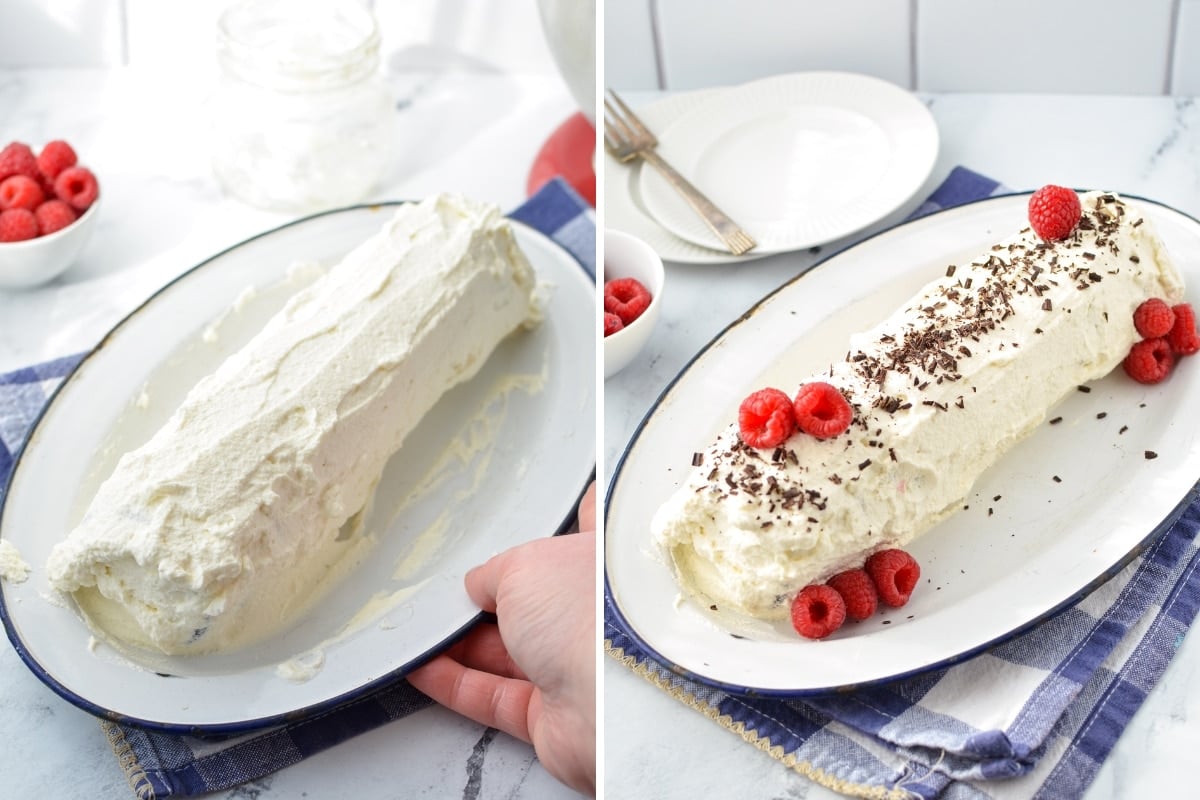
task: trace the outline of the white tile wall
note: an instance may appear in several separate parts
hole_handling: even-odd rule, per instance
[[[925,91],[987,91],[1068,93],[1159,94],[1168,89],[1173,0],[1088,0],[1087,4],[1071,0],[920,0],[916,27],[918,88]]]
[[[788,0],[745,0],[698,3],[691,0],[657,0],[659,19],[659,41],[665,85],[676,90],[742,82],[767,75],[813,69],[852,70],[871,74],[905,86],[911,85],[911,63],[909,3],[892,0]]]
[[[918,91],[1072,92],[1200,95],[1200,0],[882,0],[705,0],[605,0],[605,82],[618,89],[681,89],[747,80],[776,72],[799,69],[847,69],[873,74]],[[1119,66],[1106,66],[1105,55],[1111,55]]]
[[[888,0],[601,0],[605,85],[627,89],[680,89],[743,81],[778,72],[809,69],[846,69],[877,75],[907,88],[925,91],[1028,91],[1200,95],[1200,0]],[[229,0],[0,0],[0,67],[149,65],[162,68],[211,58],[213,21]],[[554,64],[543,39],[528,34],[540,25],[536,0],[362,0],[374,8],[383,28],[385,53],[412,58],[444,58],[475,68],[509,71],[554,71]],[[1104,63],[1110,53],[1119,67]]]
[[[1200,95],[1200,0],[1182,0],[1179,7],[1174,48],[1174,60],[1171,79],[1172,94],[1196,96]]]
[[[653,4],[647,0],[600,0],[602,7],[602,23],[604,84],[615,88],[636,89],[650,89],[659,87]]]

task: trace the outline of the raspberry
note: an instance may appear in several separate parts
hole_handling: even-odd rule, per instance
[[[35,238],[38,234],[38,226],[34,213],[21,207],[8,210],[0,211],[0,242],[15,242]]]
[[[920,567],[914,558],[905,551],[893,548],[877,552],[868,558],[865,567],[883,602],[891,607],[901,607],[907,603],[920,577]]]
[[[39,182],[25,175],[13,175],[0,182],[0,210],[6,210],[14,208],[21,208],[32,211],[46,199]]]
[[[14,141],[5,146],[0,152],[0,181],[14,175],[22,175],[36,180],[40,178],[40,171],[38,167],[36,158],[28,145]]]
[[[41,204],[35,209],[34,214],[37,220],[40,235],[47,235],[58,231],[72,224],[77,218],[76,212],[66,203],[60,200],[50,200]]]
[[[604,286],[604,311],[616,314],[621,320],[624,325],[629,325],[641,315],[650,304],[652,296],[641,282],[633,278],[621,278],[607,281]]]
[[[1028,213],[1030,223],[1035,232],[1045,240],[1058,240],[1066,238],[1072,231],[1081,218],[1081,205],[1077,194],[1070,189],[1053,185],[1047,185],[1036,191],[1029,200]]]
[[[798,427],[805,432],[817,438],[830,438],[838,435],[848,429],[853,417],[852,409],[842,393],[835,387],[827,383],[818,381],[805,384],[801,386],[793,402],[794,413]]]
[[[604,328],[604,337],[623,329],[624,325],[619,316],[610,312],[605,312],[603,320]]]
[[[1156,384],[1165,379],[1170,373],[1174,365],[1175,357],[1167,339],[1160,337],[1140,341],[1134,344],[1123,362],[1123,367],[1126,373],[1137,382],[1145,384]]]
[[[1138,334],[1144,338],[1154,338],[1166,336],[1174,326],[1175,320],[1174,310],[1159,298],[1152,298],[1143,302],[1134,312],[1133,319]]]
[[[36,162],[42,175],[52,183],[62,171],[77,164],[77,155],[71,146],[63,140],[54,140],[45,144],[37,156]]]
[[[1197,332],[1195,316],[1193,309],[1187,302],[1173,307],[1174,323],[1166,338],[1173,352],[1177,355],[1191,355],[1200,350],[1200,336]]]
[[[773,388],[765,388],[757,391],[746,397],[740,405],[738,415],[739,433],[743,442],[752,447],[759,448],[773,448],[783,443],[795,431],[795,419],[791,400],[784,392]]]
[[[75,166],[64,169],[55,180],[55,192],[58,198],[66,202],[78,211],[85,211],[95,200],[98,195],[98,185],[95,177],[87,168]]]
[[[849,570],[839,573],[828,580],[827,584],[835,589],[842,598],[846,607],[847,616],[857,621],[863,620],[875,613],[878,602],[878,592],[866,571],[862,568]]]
[[[799,592],[794,599],[791,608],[791,618],[794,629],[802,636],[813,639],[821,639],[836,631],[843,623],[847,613],[845,604],[840,594],[829,585],[809,585]]]

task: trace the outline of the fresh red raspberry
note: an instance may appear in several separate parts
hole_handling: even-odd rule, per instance
[[[856,621],[864,620],[875,613],[878,603],[878,592],[870,577],[864,569],[858,568],[839,573],[828,580],[827,584],[836,590],[845,603],[847,616]]]
[[[22,241],[34,238],[38,235],[38,225],[33,212],[22,208],[0,211],[0,242],[13,242]]]
[[[652,296],[641,282],[633,278],[621,278],[607,281],[604,286],[604,311],[616,314],[625,326],[629,325],[641,315],[651,303]]]
[[[1123,362],[1123,367],[1126,373],[1137,382],[1145,384],[1157,384],[1169,375],[1174,365],[1175,359],[1172,349],[1166,338],[1159,337],[1140,341],[1134,344]]]
[[[782,391],[772,388],[767,388],[756,391],[745,398],[740,405],[738,414],[739,432],[742,441],[754,448],[773,448],[783,443],[795,431],[795,420],[791,399]]]
[[[837,388],[828,383],[816,381],[801,386],[793,402],[794,413],[798,427],[803,431],[817,438],[829,438],[837,436],[848,429],[853,418],[853,412],[847,400]]]
[[[1079,222],[1082,213],[1080,201],[1077,194],[1071,189],[1054,185],[1047,185],[1033,193],[1029,201],[1028,214],[1030,223],[1035,232],[1045,240],[1060,240],[1066,238]]]
[[[74,166],[64,169],[55,180],[55,192],[58,198],[66,202],[78,211],[85,211],[95,200],[98,195],[98,184],[94,175],[85,167]]]
[[[1134,323],[1138,334],[1144,338],[1154,338],[1166,336],[1174,326],[1175,320],[1174,310],[1161,299],[1157,298],[1150,298],[1137,307],[1133,316]]]
[[[48,181],[53,182],[62,171],[77,164],[77,155],[71,146],[63,140],[54,140],[45,144],[35,160],[41,173]]]
[[[920,577],[920,568],[914,557],[902,550],[893,548],[877,552],[868,558],[865,567],[883,602],[891,607],[901,607],[907,603]]]
[[[37,219],[40,235],[48,235],[69,226],[77,219],[78,215],[68,204],[63,201],[55,199],[44,202],[35,209],[34,214]]]
[[[606,337],[624,328],[624,325],[619,316],[610,312],[605,312],[603,320],[604,328],[604,336]]]
[[[14,208],[21,208],[31,211],[35,210],[45,199],[41,186],[38,181],[23,175],[13,175],[0,182],[0,210],[8,210]]]
[[[840,594],[829,585],[809,585],[799,592],[794,599],[791,608],[791,618],[794,629],[802,636],[812,639],[821,639],[836,631],[844,622],[847,612],[845,604]]]
[[[22,175],[36,180],[40,178],[40,171],[35,157],[31,148],[26,144],[14,141],[5,146],[0,152],[0,181],[14,175]]]
[[[1173,352],[1177,355],[1191,355],[1200,350],[1200,335],[1197,331],[1195,316],[1193,309],[1187,302],[1173,306],[1172,310],[1174,314],[1174,323],[1166,338]]]

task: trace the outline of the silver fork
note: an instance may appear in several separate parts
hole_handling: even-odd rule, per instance
[[[756,241],[664,160],[656,151],[657,139],[616,93],[609,89],[605,100],[604,139],[606,149],[622,162],[629,162],[638,158],[655,167],[700,216],[712,231],[721,239],[732,254],[741,255],[751,250],[757,245]]]

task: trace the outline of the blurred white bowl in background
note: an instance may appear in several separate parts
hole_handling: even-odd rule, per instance
[[[583,114],[594,124],[596,100],[595,45],[595,25],[596,9],[595,0],[539,0],[539,10],[546,39],[559,71]]]

